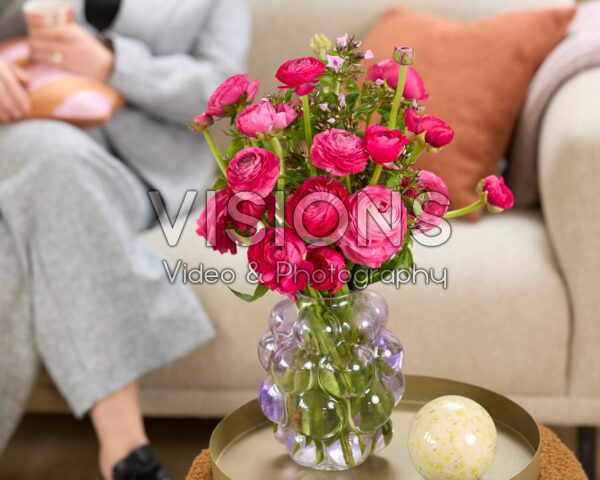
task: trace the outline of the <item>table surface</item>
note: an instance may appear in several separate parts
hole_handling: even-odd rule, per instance
[[[540,425],[541,437],[541,460],[539,480],[588,480],[580,464],[573,453],[569,450],[551,430],[546,427]],[[202,451],[195,460],[185,480],[212,480],[212,463],[209,450],[207,449]]]

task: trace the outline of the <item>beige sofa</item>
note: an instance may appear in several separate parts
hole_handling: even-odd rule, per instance
[[[487,215],[477,224],[454,221],[452,236],[445,246],[433,248],[418,246],[413,253],[419,267],[433,268],[438,277],[446,267],[448,288],[435,284],[375,287],[387,297],[391,309],[390,328],[397,333],[406,347],[406,372],[448,377],[470,382],[507,394],[530,410],[539,420],[555,424],[600,425],[600,302],[598,293],[600,264],[599,234],[600,222],[593,203],[600,176],[600,97],[597,93],[600,71],[593,70],[579,75],[561,88],[545,115],[539,161],[543,210],[511,211],[498,216]],[[278,298],[271,293],[251,305],[238,300],[222,285],[194,287],[218,331],[216,339],[186,357],[145,377],[141,397],[146,414],[170,416],[221,416],[254,396],[263,374],[256,357],[256,345],[267,324],[267,314]],[[254,30],[250,66],[251,78],[261,78],[263,92],[275,88],[274,71],[285,59],[310,54],[308,39],[318,31],[333,37],[348,32],[364,38],[391,0],[252,0]],[[466,20],[516,8],[570,4],[565,0],[402,0],[407,6]],[[184,237],[176,248],[169,248],[159,229],[146,233],[147,242],[173,259],[182,259],[190,265],[231,266],[244,277],[246,272],[245,255],[221,256],[209,250],[194,233],[194,220],[189,220]],[[32,399],[29,410],[42,411],[65,409],[64,404],[47,379],[41,381]]]

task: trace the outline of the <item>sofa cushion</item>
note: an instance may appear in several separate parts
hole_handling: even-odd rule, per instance
[[[531,80],[545,58],[564,36],[575,11],[572,7],[513,12],[470,23],[464,23],[438,16],[411,11],[400,7],[390,8],[365,41],[365,46],[374,52],[375,58],[369,62],[375,63],[391,57],[394,45],[410,45],[417,50],[416,69],[422,76],[430,97],[425,103],[425,113],[439,116],[455,130],[454,141],[435,155],[424,152],[416,163],[419,168],[431,170],[444,179],[448,187],[453,208],[461,208],[478,200],[476,185],[480,179],[497,172],[500,161],[506,152]],[[480,210],[470,214],[470,218],[479,218]]]
[[[390,309],[389,326],[403,342],[406,350],[406,372],[447,377],[475,383],[505,393],[534,394],[559,394],[565,392],[569,326],[569,312],[566,294],[539,212],[514,211],[498,216],[485,216],[478,225],[456,220],[450,240],[445,245],[433,248],[417,246],[414,253],[420,268],[434,268],[437,279],[447,267],[447,290],[438,284],[425,285],[420,273],[417,285],[406,285],[397,290],[394,286],[378,284],[375,288],[387,297]],[[267,327],[267,314],[279,297],[271,292],[255,303],[248,304],[233,296],[223,284],[205,285],[193,286],[217,330],[216,338],[186,357],[148,375],[143,381],[144,387],[209,390],[255,390],[264,375],[256,357],[256,344]],[[204,267],[233,268],[242,279],[233,287],[245,291],[252,291],[243,278],[248,272],[243,248],[237,256],[221,255],[207,248],[194,231],[194,221],[189,221],[179,246],[169,249],[161,232],[156,230],[146,235],[146,242],[175,259],[185,259],[189,269],[202,263]]]

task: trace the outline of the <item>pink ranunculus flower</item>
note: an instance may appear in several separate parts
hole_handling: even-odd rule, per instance
[[[257,104],[249,106],[236,118],[236,125],[238,130],[248,137],[256,138],[259,134],[276,136],[282,130],[288,126],[297,116],[295,110],[287,104],[280,104],[277,110],[267,101],[263,100]]]
[[[421,208],[422,212],[417,214],[409,213],[410,218],[418,218],[417,227],[423,234],[440,225],[450,205],[448,188],[443,180],[435,174],[427,170],[421,170],[416,187],[405,192],[404,195],[416,200],[420,205],[420,207],[413,202],[413,210]],[[403,188],[408,185],[408,178],[405,178],[402,184]]]
[[[363,139],[344,130],[340,129],[331,129],[320,133],[314,137],[312,146],[310,152],[310,160],[316,167],[324,169],[335,176],[345,176],[351,173],[361,172],[366,167],[369,157],[368,153],[365,147]]]
[[[235,255],[237,250],[235,242],[231,240],[226,231],[229,219],[228,212],[228,203],[232,193],[230,189],[225,189],[217,192],[208,202],[206,207],[201,213],[197,221],[198,228],[196,231],[197,235],[204,237],[209,243],[213,250],[218,251],[223,254],[229,251]]]
[[[374,162],[383,165],[389,164],[397,160],[407,144],[411,141],[398,130],[391,130],[383,126],[374,125],[367,128],[364,137],[365,146],[371,157]]]
[[[253,192],[243,192],[233,193],[228,204],[228,212],[231,218],[232,223],[241,231],[248,231],[252,234],[256,233],[255,227],[263,216],[264,212],[267,211],[267,216],[269,223],[274,217],[276,206],[275,196],[271,194],[266,199]]]
[[[368,266],[372,268],[378,268],[402,249],[404,238],[407,233],[407,212],[400,195],[382,185],[372,185],[358,191],[349,197],[348,206],[350,220],[348,230],[338,244],[346,258],[355,263]]]
[[[297,232],[307,242],[312,239],[331,239],[332,243],[342,237],[348,227],[348,219],[346,205],[348,198],[348,193],[346,189],[339,181],[328,176],[308,177],[286,201],[285,210],[285,217],[287,224]],[[315,245],[320,245],[320,242],[314,242]]]
[[[332,294],[337,292],[344,286],[348,279],[348,273],[345,266],[344,257],[336,250],[330,247],[323,247],[308,251],[307,259],[313,266],[314,269],[312,273],[310,286],[318,290],[330,290]]]
[[[400,70],[400,65],[391,59],[388,59],[372,66],[367,73],[366,79],[372,82],[381,81],[385,81],[390,88],[396,89],[398,82]],[[407,67],[407,70],[403,95],[404,99],[413,99],[419,101],[423,101],[427,100],[429,96],[426,90],[423,80],[416,70],[412,67]]]
[[[454,131],[441,119],[432,115],[427,115],[419,116],[418,112],[412,108],[405,110],[405,119],[408,135],[414,138],[425,132],[424,140],[427,146],[428,151],[436,151],[451,142],[454,136]]]
[[[311,263],[305,260],[307,252],[305,244],[290,228],[278,228],[269,226],[264,228],[264,235],[261,241],[251,245],[248,249],[248,259],[251,269],[257,273],[260,283],[295,300],[297,292],[303,290],[309,282],[313,267]]]
[[[487,206],[488,210],[494,213],[499,213],[506,209],[511,209],[514,205],[514,197],[510,189],[506,186],[502,177],[491,175],[481,180],[478,186],[478,192],[485,191],[488,193],[487,200]]]
[[[279,67],[276,73],[276,78],[284,84],[280,89],[297,88],[296,93],[301,96],[310,93],[315,87],[314,83],[318,77],[322,75],[325,69],[325,64],[319,60],[313,57],[305,57],[287,61]]]
[[[265,198],[272,193],[280,173],[281,166],[279,157],[271,151],[257,147],[251,146],[241,150],[232,158],[227,167],[226,174],[229,187],[235,192],[253,192]]]
[[[226,114],[224,107],[235,105],[243,99],[244,94],[246,94],[245,102],[251,102],[257,94],[259,86],[259,80],[255,80],[250,83],[248,74],[236,74],[223,82],[212,94],[208,102],[208,107],[206,113],[211,116],[221,116]]]

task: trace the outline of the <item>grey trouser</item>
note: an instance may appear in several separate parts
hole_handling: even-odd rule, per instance
[[[207,316],[193,294],[183,286],[168,283],[159,255],[146,247],[135,236],[152,221],[153,211],[143,183],[121,162],[83,131],[55,121],[28,121],[0,126],[0,452],[5,445],[22,414],[36,378],[39,357],[77,417],[81,416],[98,400],[134,381],[146,372],[174,360],[211,338],[215,334]]]

